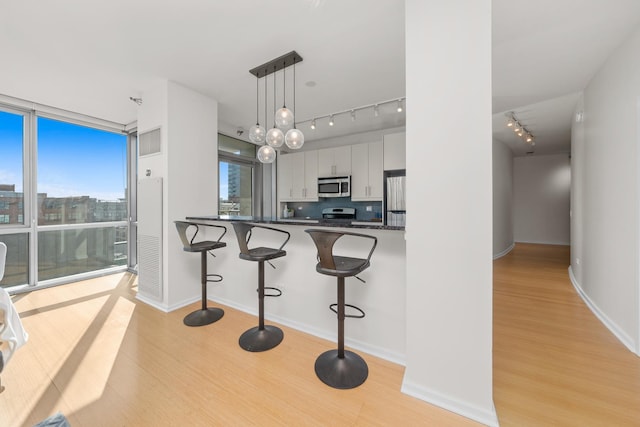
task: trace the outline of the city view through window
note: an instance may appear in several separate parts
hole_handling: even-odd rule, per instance
[[[219,135],[219,149],[220,153],[219,168],[219,215],[234,215],[249,216],[253,214],[254,174],[256,151],[256,145],[223,135]]]
[[[0,240],[7,244],[8,250],[5,276],[0,285],[7,286],[29,283],[29,268],[37,252],[37,280],[41,281],[127,264],[128,209],[127,202],[127,135],[120,134],[42,117],[36,119],[37,134],[30,137],[26,123],[29,116],[0,111]],[[25,158],[25,150],[37,153],[37,163]],[[35,233],[36,251],[29,250],[30,233]],[[29,188],[35,188],[36,196],[29,192]],[[36,185],[24,185],[30,181]]]

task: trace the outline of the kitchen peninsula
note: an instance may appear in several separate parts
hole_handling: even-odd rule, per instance
[[[188,221],[207,223],[211,222],[226,226],[229,230],[223,239],[227,244],[226,249],[216,252],[216,260],[211,262],[210,270],[224,276],[224,282],[209,287],[210,300],[257,315],[255,288],[257,269],[247,268],[246,263],[239,259],[239,249],[231,221],[242,221],[268,225],[289,232],[291,237],[285,248],[287,256],[273,261],[275,269],[266,269],[266,285],[281,288],[283,296],[270,299],[265,307],[265,319],[329,340],[328,347],[334,346],[336,331],[336,315],[329,310],[329,305],[336,302],[335,281],[330,277],[316,274],[317,252],[312,240],[304,230],[321,227],[341,229],[348,228],[353,232],[373,235],[379,240],[371,261],[371,267],[358,276],[367,283],[349,277],[346,282],[346,302],[360,307],[367,315],[362,319],[348,319],[345,340],[346,346],[401,364],[405,364],[406,299],[405,238],[404,227],[386,226],[379,222],[341,221],[337,222],[297,219],[281,219],[265,217],[231,216],[187,216]],[[341,255],[365,257],[369,249],[345,235],[336,244],[335,249]],[[270,240],[256,228],[250,242],[260,246],[272,246],[281,244]],[[198,271],[194,262],[194,271]]]

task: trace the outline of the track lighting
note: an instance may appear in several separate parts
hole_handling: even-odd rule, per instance
[[[406,97],[396,98],[375,103],[347,109],[340,111],[324,115],[316,116],[310,119],[298,121],[297,124],[308,122],[310,123],[310,129],[315,130],[317,120],[328,118],[328,125],[332,126],[336,125],[336,117],[340,115],[349,115],[351,122],[355,122],[357,118],[358,112],[368,111],[370,113],[372,109],[374,117],[380,117],[380,108],[382,105],[384,114],[393,114],[392,107],[399,113],[403,112],[405,106],[404,104]]]
[[[505,113],[505,115],[508,119],[506,125],[506,126],[512,129],[518,136],[524,138],[525,142],[531,144],[529,145],[535,146],[534,137],[530,131],[517,120],[514,112]]]

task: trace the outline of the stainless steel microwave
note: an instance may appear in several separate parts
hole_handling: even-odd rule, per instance
[[[350,197],[350,188],[351,176],[340,176],[336,177],[318,178],[318,197],[323,197],[327,198],[334,197]]]

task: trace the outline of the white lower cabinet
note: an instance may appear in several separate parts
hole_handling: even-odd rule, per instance
[[[352,168],[351,185],[351,199],[354,201],[381,201],[383,197],[383,142],[376,142],[353,145],[351,148]]]

